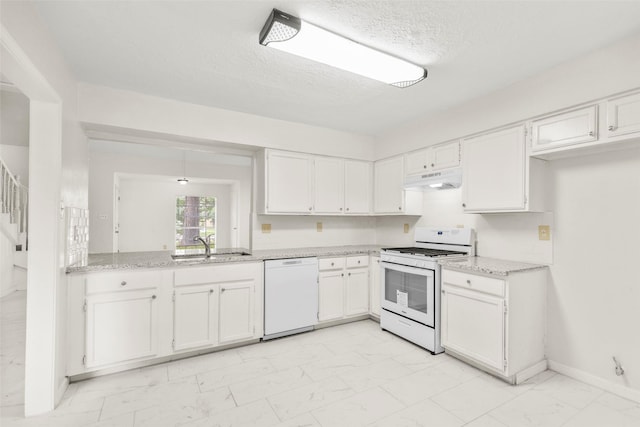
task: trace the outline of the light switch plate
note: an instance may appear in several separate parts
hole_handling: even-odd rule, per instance
[[[543,241],[546,240],[550,240],[550,226],[548,225],[539,225],[538,228],[538,234],[539,240]]]
[[[323,230],[323,223],[321,222],[317,222],[316,224],[317,232],[322,232]]]
[[[271,224],[262,224],[261,227],[262,233],[267,234],[271,233]]]
[[[408,225],[410,224],[405,223],[404,226],[404,232],[405,234],[409,233],[410,226]]]

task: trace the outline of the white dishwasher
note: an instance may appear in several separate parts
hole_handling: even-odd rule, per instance
[[[318,260],[314,257],[304,258],[269,260],[264,262],[265,267],[264,300],[264,340],[271,339],[306,331],[312,330],[317,321],[318,309]]]

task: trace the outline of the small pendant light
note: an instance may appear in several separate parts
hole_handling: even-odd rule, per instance
[[[178,183],[182,185],[186,185],[189,181],[186,177],[186,151],[183,151],[183,177],[178,179],[177,178]]]

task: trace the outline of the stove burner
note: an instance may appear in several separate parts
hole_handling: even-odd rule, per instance
[[[384,248],[383,250],[387,252],[395,252],[405,254],[416,255],[428,257],[438,257],[458,255],[468,255],[464,252],[445,250],[435,249],[431,249],[412,247],[406,247],[404,248]]]

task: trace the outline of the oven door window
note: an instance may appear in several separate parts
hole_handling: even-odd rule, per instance
[[[421,272],[424,274],[417,274],[397,270],[390,268],[384,268],[384,291],[386,306],[392,310],[418,321],[431,325],[433,322],[434,311],[433,298],[433,286],[434,278],[431,270],[427,270],[432,274],[425,275],[426,270]]]

